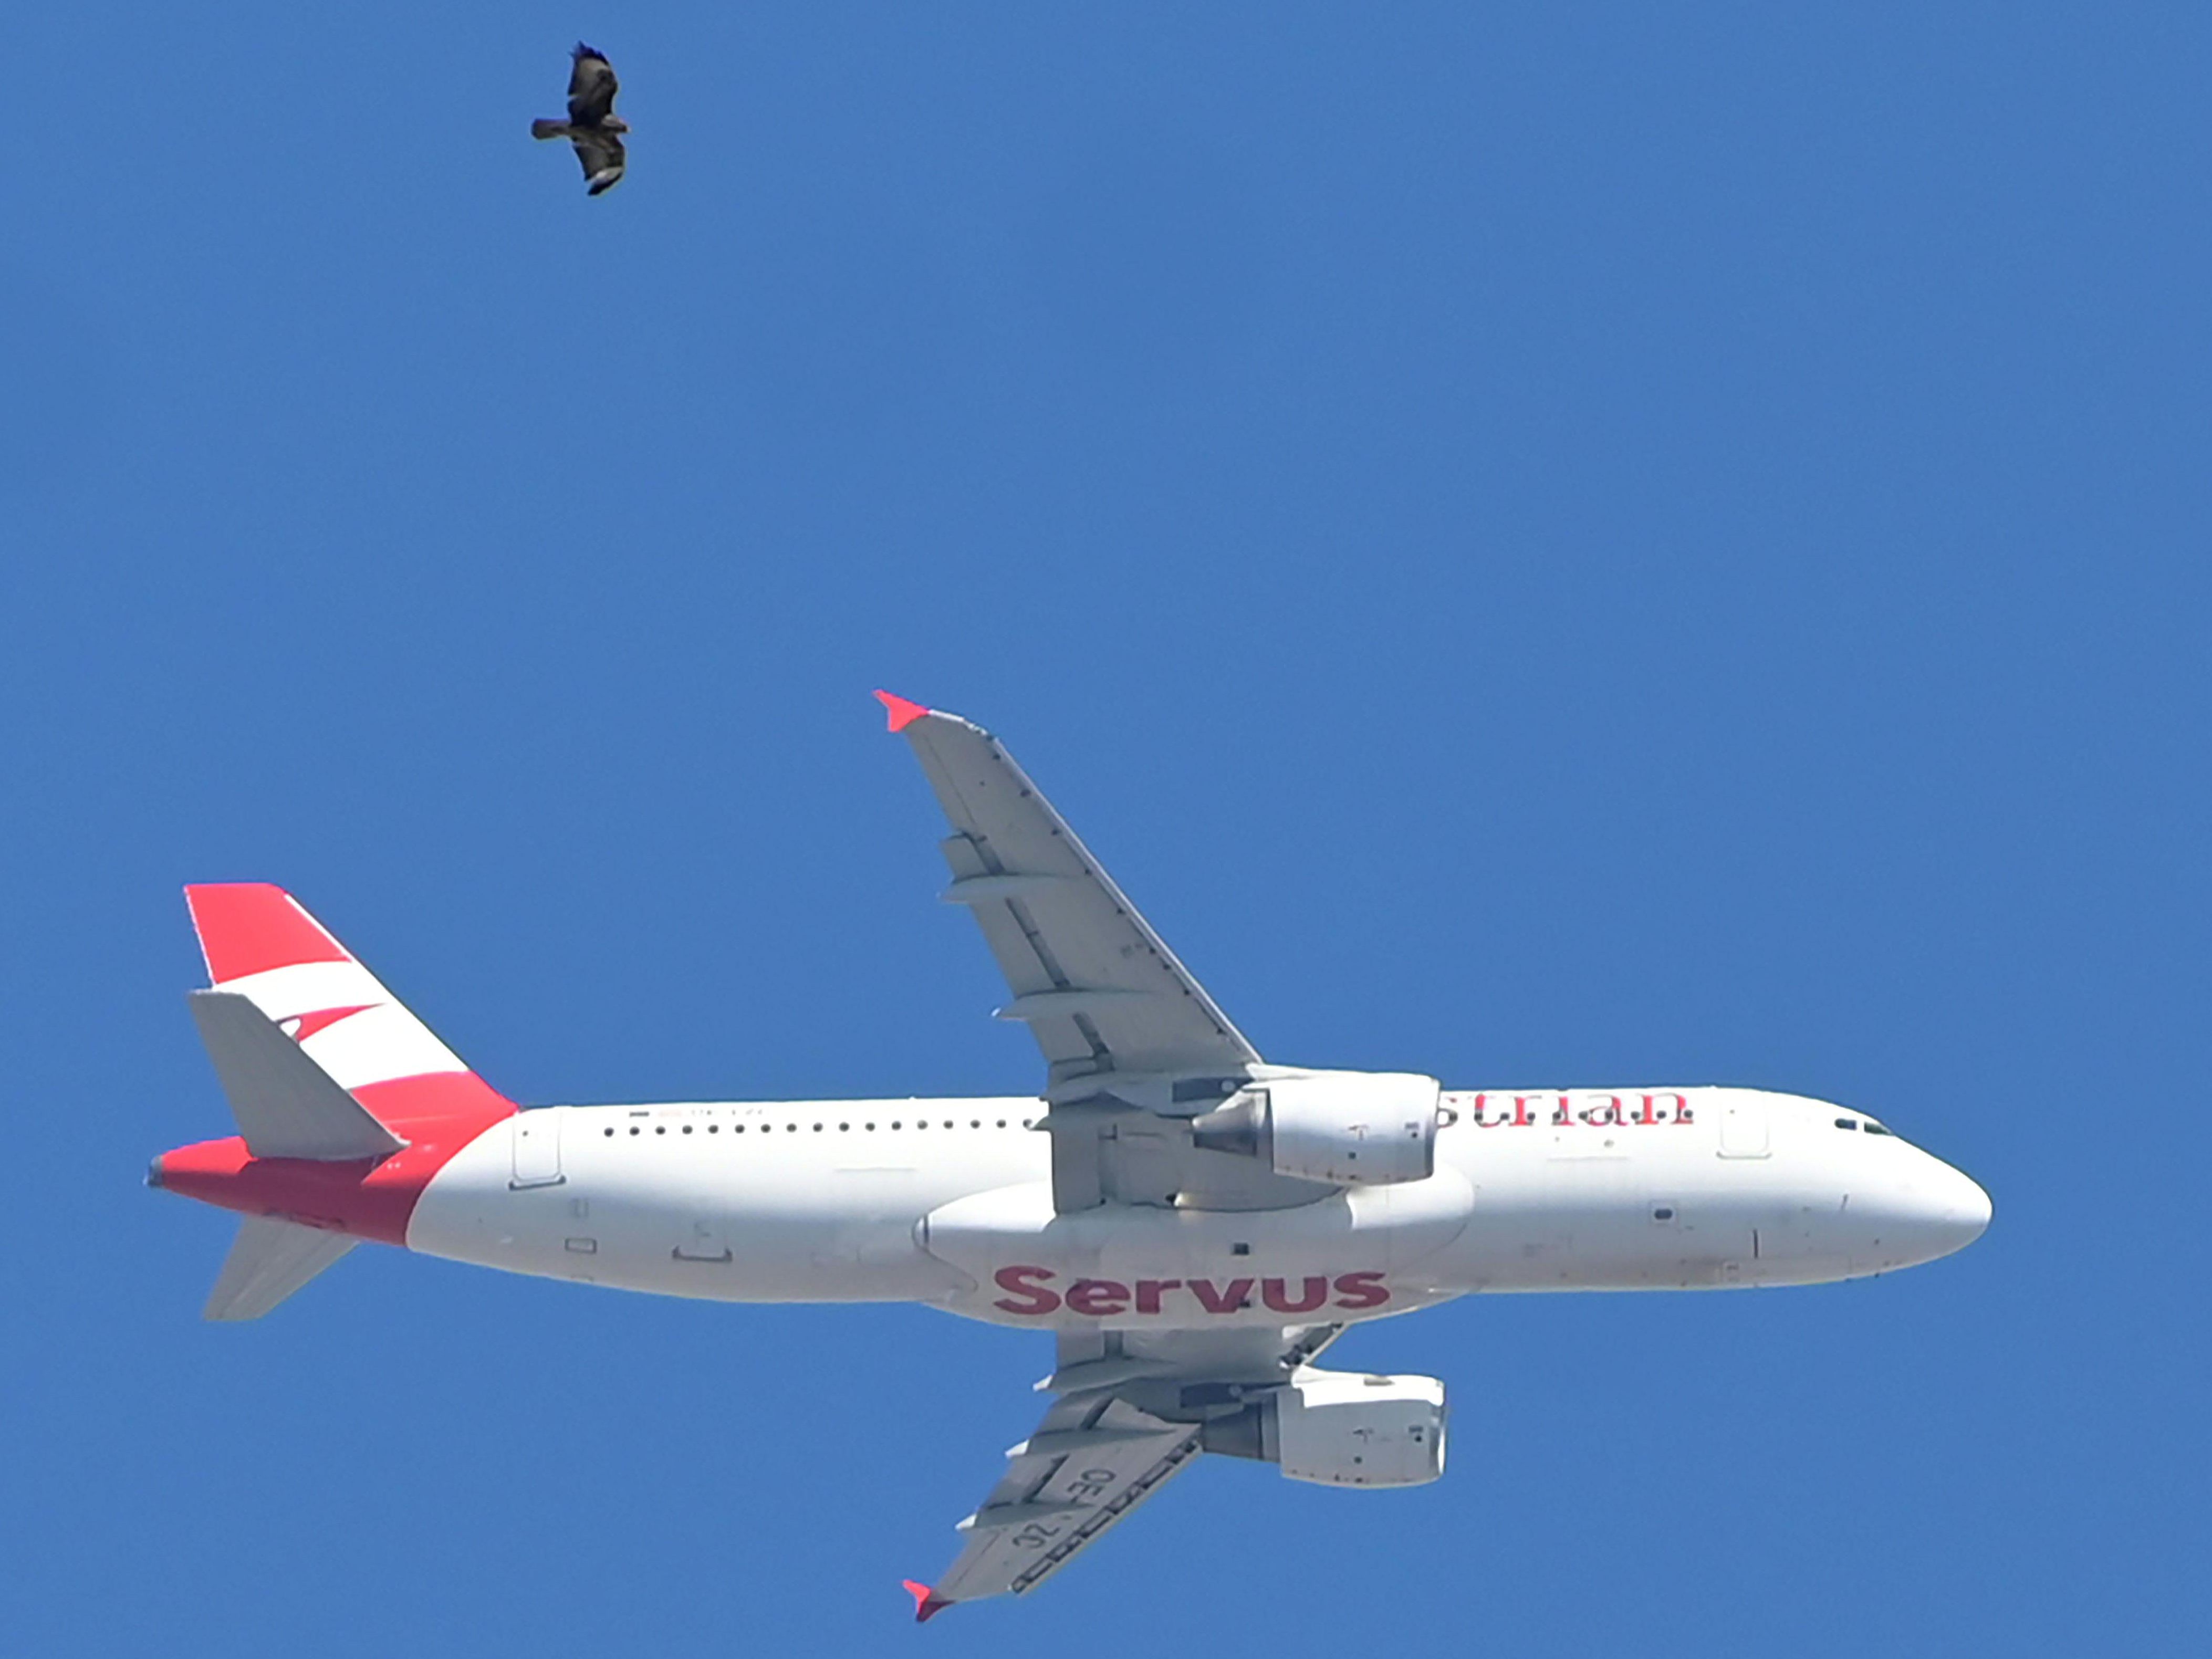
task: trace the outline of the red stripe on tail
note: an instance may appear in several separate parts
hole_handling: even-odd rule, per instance
[[[239,1136],[177,1148],[154,1161],[155,1184],[216,1206],[252,1215],[271,1215],[403,1248],[415,1205],[437,1172],[483,1133],[517,1111],[514,1105],[471,1073],[446,1073],[398,1079],[358,1089],[356,1098],[409,1145],[384,1158],[325,1163],[290,1158],[255,1158]]]
[[[250,975],[301,963],[349,961],[350,955],[282,889],[268,883],[188,884],[185,890],[212,983],[218,986]]]

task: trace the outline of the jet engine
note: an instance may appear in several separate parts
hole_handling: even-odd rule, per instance
[[[1219,1108],[1192,1120],[1194,1142],[1199,1147],[1261,1158],[1279,1175],[1335,1184],[1376,1185],[1425,1180],[1433,1174],[1441,1085],[1435,1078],[1407,1073],[1285,1072],[1248,1087]]]
[[[1200,1441],[1205,1450],[1276,1463],[1285,1478],[1336,1486],[1392,1487],[1424,1484],[1442,1476],[1444,1466],[1447,1413],[1443,1384],[1437,1379],[1416,1376],[1355,1375],[1309,1369],[1237,1413],[1206,1423]]]

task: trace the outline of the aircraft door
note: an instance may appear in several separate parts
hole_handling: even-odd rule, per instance
[[[1722,1105],[1719,1134],[1719,1157],[1733,1158],[1763,1158],[1770,1155],[1770,1134],[1766,1102],[1756,1095],[1747,1093],[1728,1097]]]
[[[567,1109],[556,1107],[520,1111],[513,1121],[513,1174],[509,1187],[515,1189],[562,1184],[566,1178],[562,1172],[560,1139]]]

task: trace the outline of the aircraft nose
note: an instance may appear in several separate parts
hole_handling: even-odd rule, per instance
[[[1929,1258],[1950,1254],[1974,1242],[1986,1231],[1994,1212],[1991,1200],[1983,1187],[1962,1172],[1931,1157],[1927,1160],[1932,1167],[1914,1182],[1917,1227],[1929,1249]]]

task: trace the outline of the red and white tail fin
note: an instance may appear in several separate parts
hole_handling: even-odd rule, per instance
[[[289,1036],[328,1076],[385,1123],[477,1110],[503,1102],[285,890],[269,884],[208,884],[188,886],[185,891],[214,988],[242,995]]]

